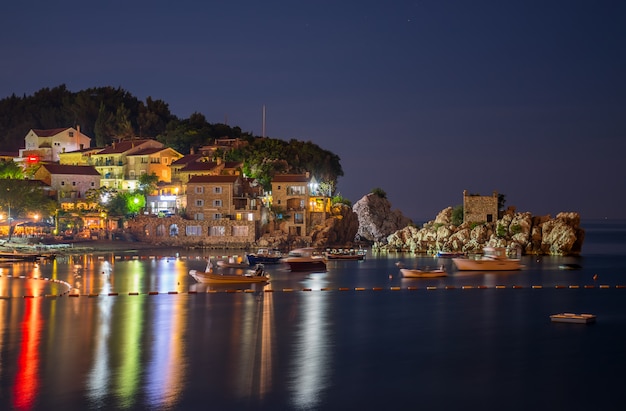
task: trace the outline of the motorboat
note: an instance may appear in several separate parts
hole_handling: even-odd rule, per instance
[[[442,258],[456,258],[463,257],[465,256],[465,252],[459,251],[438,251],[436,255],[437,257]]]
[[[514,259],[507,257],[506,248],[502,247],[485,247],[483,250],[484,254],[478,258],[454,258],[452,259],[457,269],[463,271],[505,271],[518,270],[522,268],[522,266],[519,259]]]
[[[413,269],[401,268],[400,270],[402,277],[407,278],[431,278],[444,277],[448,275],[443,268],[432,269],[428,268],[422,269]]]
[[[247,254],[247,258],[250,265],[261,264],[278,264],[283,256],[282,252],[278,249],[260,248],[256,253]]]
[[[313,248],[301,248],[290,251],[286,257],[281,259],[281,262],[287,265],[291,271],[326,271],[326,258],[322,253]]]
[[[231,275],[215,273],[210,258],[205,271],[195,270],[190,270],[189,275],[200,283],[214,284],[251,283],[259,283],[268,282],[269,278],[262,265],[258,265],[253,269],[247,271],[246,274],[231,274]]]
[[[326,251],[325,255],[328,260],[355,260],[357,261],[364,260],[366,255],[366,250],[358,249],[333,249]]]
[[[590,323],[595,322],[596,316],[592,314],[585,314],[563,313],[555,314],[550,316],[552,322],[557,322],[578,323]]]

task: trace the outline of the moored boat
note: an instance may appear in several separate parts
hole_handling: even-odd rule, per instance
[[[457,269],[463,271],[507,271],[518,270],[522,268],[520,259],[516,259],[508,258],[505,247],[486,247],[483,249],[484,253],[480,258],[475,259],[471,258],[454,258],[452,259]]]
[[[261,264],[278,264],[283,256],[280,250],[276,249],[261,248],[255,253],[247,254],[247,258],[250,265]]]
[[[364,260],[366,255],[366,250],[358,249],[333,249],[326,251],[325,255],[328,260]]]
[[[216,284],[222,283],[226,284],[241,283],[261,283],[269,281],[269,277],[260,264],[254,270],[250,270],[245,274],[242,275],[236,274],[231,275],[215,273],[212,268],[213,268],[210,259],[205,270],[206,271],[194,270],[190,270],[188,274],[199,283]]]
[[[555,314],[550,316],[552,322],[557,322],[578,323],[590,323],[595,322],[596,316],[592,314],[584,314],[564,313]]]
[[[437,257],[442,258],[456,258],[463,257],[465,256],[465,252],[459,251],[460,252],[446,251],[438,251],[436,255]]]
[[[281,259],[281,262],[285,263],[289,267],[290,271],[326,271],[326,259],[323,254],[312,248],[301,248],[299,249],[294,249],[288,253],[287,257]]]
[[[431,278],[444,277],[448,275],[443,268],[435,269],[426,268],[424,269],[413,269],[401,268],[400,270],[402,277],[407,278]]]

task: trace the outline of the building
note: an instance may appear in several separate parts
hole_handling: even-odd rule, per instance
[[[307,206],[309,202],[309,188],[310,178],[308,174],[278,174],[273,177],[271,185],[272,186],[271,197],[271,206],[277,220],[284,222],[286,230],[290,235],[299,236],[304,236],[307,232]]]
[[[169,166],[183,156],[183,155],[155,140],[149,139],[133,139],[117,142],[91,155],[91,163],[102,176],[101,185],[106,187],[124,191],[137,189],[139,175],[147,174],[156,174],[160,181],[171,182],[171,171]]]
[[[495,190],[491,196],[482,196],[478,194],[468,194],[468,190],[464,190],[463,195],[463,202],[464,222],[492,222],[497,220],[498,216],[498,194]]]
[[[53,191],[56,192],[56,197],[59,202],[69,199],[84,199],[87,191],[91,189],[96,189],[100,187],[100,181],[101,177],[94,167],[90,166],[80,166],[53,164],[42,164],[37,170],[34,175],[34,179],[39,180],[50,186]]]
[[[85,135],[80,132],[80,127],[74,128],[62,128],[41,130],[37,129],[31,129],[25,137],[25,148],[19,150],[19,161],[31,160],[29,162],[33,163],[42,161],[47,162],[59,162],[59,156],[61,153],[80,150],[90,147],[91,138]]]

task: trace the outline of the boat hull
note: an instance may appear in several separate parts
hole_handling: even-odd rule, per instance
[[[596,321],[596,316],[592,314],[581,314],[563,313],[555,314],[550,316],[552,322],[580,323],[586,324],[587,323],[592,323]]]
[[[457,269],[463,271],[509,271],[520,270],[521,268],[520,260],[516,259],[498,260],[482,259],[472,260],[474,259],[457,258],[453,258],[453,261]]]
[[[268,282],[269,278],[264,275],[260,276],[248,275],[223,275],[214,273],[210,273],[194,270],[190,270],[188,274],[199,283],[216,284],[221,283],[225,284],[246,283],[261,283]]]
[[[432,278],[443,277],[448,276],[446,272],[442,270],[436,270],[428,271],[413,269],[400,269],[402,277],[407,278]]]
[[[326,263],[322,259],[318,261],[284,261],[292,272],[299,271],[326,271]]]
[[[364,260],[365,256],[361,254],[359,255],[351,255],[333,254],[329,254],[325,257],[329,260]]]
[[[249,268],[250,264],[246,263],[233,263],[225,261],[219,260],[221,261],[217,261],[216,265],[219,267],[224,268],[240,268],[242,269]]]
[[[251,265],[260,264],[279,264],[282,257],[280,256],[257,256],[251,254],[247,256],[249,264]]]

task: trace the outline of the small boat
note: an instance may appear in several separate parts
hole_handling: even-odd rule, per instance
[[[477,259],[467,258],[454,258],[452,259],[457,269],[463,271],[503,271],[520,270],[522,267],[519,259],[514,259],[508,258],[505,247],[486,247],[483,249],[484,255]]]
[[[302,248],[298,249],[294,249],[288,253],[287,257],[281,259],[281,262],[287,265],[291,271],[326,271],[326,259],[323,254],[313,248]]]
[[[328,260],[355,260],[357,261],[364,260],[366,255],[366,250],[358,249],[359,250],[351,249],[333,249],[326,251],[325,255]]]
[[[249,270],[246,274],[242,275],[237,274],[233,275],[220,274],[213,272],[213,267],[210,259],[204,272],[197,270],[190,270],[188,274],[200,283],[214,284],[253,283],[261,283],[269,281],[269,276],[265,272],[263,266],[258,264],[254,270]]]
[[[456,258],[463,257],[465,256],[465,252],[442,251],[441,251],[438,251],[436,255],[437,257],[442,258]]]
[[[248,261],[244,261],[241,257],[234,258],[236,257],[229,257],[228,260],[218,260],[216,263],[217,266],[223,268],[248,268],[250,265]]]
[[[443,268],[433,269],[428,268],[422,269],[413,269],[401,268],[400,270],[402,277],[407,278],[431,278],[444,277],[448,275]]]
[[[256,253],[247,254],[247,258],[250,265],[261,264],[278,264],[283,256],[280,250],[264,248],[260,248]]]
[[[584,314],[564,313],[555,314],[550,316],[551,321],[554,322],[580,323],[592,323],[596,321],[596,316],[592,314]]]

